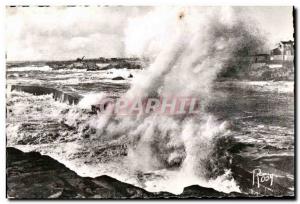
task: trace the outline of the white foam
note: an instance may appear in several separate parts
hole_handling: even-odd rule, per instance
[[[84,95],[83,100],[82,98],[78,104],[78,108],[79,107],[83,109],[91,109],[91,106],[94,105],[100,105],[98,104],[102,101],[101,100],[105,98],[106,94],[104,93],[91,93]]]
[[[12,67],[7,69],[7,71],[13,71],[17,72],[28,71],[51,71],[52,69],[51,67],[47,66],[25,66],[23,67]]]

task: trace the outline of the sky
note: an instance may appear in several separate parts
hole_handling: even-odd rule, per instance
[[[66,60],[73,59],[84,56],[87,58],[110,57],[127,57],[124,39],[124,35],[130,19],[139,18],[156,8],[153,7],[67,7],[59,6],[61,7],[6,7],[6,52],[8,61],[43,60]],[[271,47],[281,40],[293,40],[293,24],[292,7],[240,7],[235,8],[248,15],[255,23],[268,40],[268,45]]]

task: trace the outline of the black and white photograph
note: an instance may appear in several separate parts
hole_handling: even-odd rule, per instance
[[[6,155],[6,186],[6,199],[11,200],[35,199],[74,200],[125,200],[132,199],[147,200],[160,199],[164,200],[185,199],[295,199],[296,187],[295,123],[296,119],[295,96],[296,73],[295,58],[296,49],[295,21],[297,9],[292,6],[175,6],[60,5],[44,6],[6,5],[5,10],[5,104],[5,119]]]

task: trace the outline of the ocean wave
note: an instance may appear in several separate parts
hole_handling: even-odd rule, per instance
[[[216,85],[222,87],[231,87],[240,88],[245,90],[263,92],[268,92],[287,93],[293,93],[294,91],[294,82],[292,81],[228,81],[224,82],[217,82]]]
[[[51,67],[47,66],[26,66],[22,67],[11,67],[6,70],[9,71],[18,72],[31,71],[51,71],[52,69]]]
[[[184,187],[194,184],[211,187],[224,192],[238,191],[238,188],[233,179],[224,167],[230,167],[230,156],[219,153],[212,154],[199,160],[200,164],[206,164],[205,168],[196,163],[198,153],[203,154],[206,142],[199,146],[193,146],[192,142],[190,147],[182,146],[182,152],[179,148],[174,152],[169,149],[163,144],[160,145],[163,149],[151,158],[157,158],[161,163],[170,162],[167,166],[162,166],[158,169],[153,171],[147,170],[140,172],[132,167],[136,164],[141,164],[137,161],[145,161],[146,157],[138,158],[136,152],[132,155],[132,139],[128,135],[118,136],[114,138],[107,138],[99,137],[96,129],[92,128],[90,124],[98,115],[91,115],[86,109],[90,104],[84,103],[84,99],[77,105],[70,105],[56,101],[52,98],[51,94],[36,96],[28,93],[13,91],[8,99],[8,107],[9,115],[7,123],[7,130],[8,146],[14,146],[24,151],[37,151],[50,156],[65,164],[68,167],[83,176],[89,176],[94,177],[102,175],[108,175],[125,182],[133,184],[154,192],[165,190],[178,194],[181,193]],[[221,147],[226,146],[226,142],[216,138],[215,142],[211,143],[215,153]],[[205,177],[198,177],[190,173],[195,170],[201,172],[207,172]],[[155,175],[150,179],[143,180],[147,174],[151,174]],[[187,159],[187,151],[194,151],[193,152]],[[182,161],[172,162],[181,157]],[[215,162],[222,159],[225,163]],[[222,185],[216,185],[221,180]],[[200,139],[198,144],[205,141]]]

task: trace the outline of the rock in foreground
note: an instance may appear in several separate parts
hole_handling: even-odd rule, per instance
[[[226,196],[239,196],[239,194],[225,194],[210,188],[206,188],[198,186],[194,186],[186,187],[181,195],[175,195],[165,192],[151,193],[141,188],[136,187],[132,185],[121,182],[108,176],[102,176],[94,178],[86,177],[80,177],[74,172],[55,160],[48,156],[41,155],[40,153],[33,152],[25,153],[15,148],[9,147],[6,149],[7,155],[7,197],[11,199],[80,199],[90,198],[99,199],[139,199],[144,198],[148,199],[167,198],[189,198],[212,197],[216,198]]]

